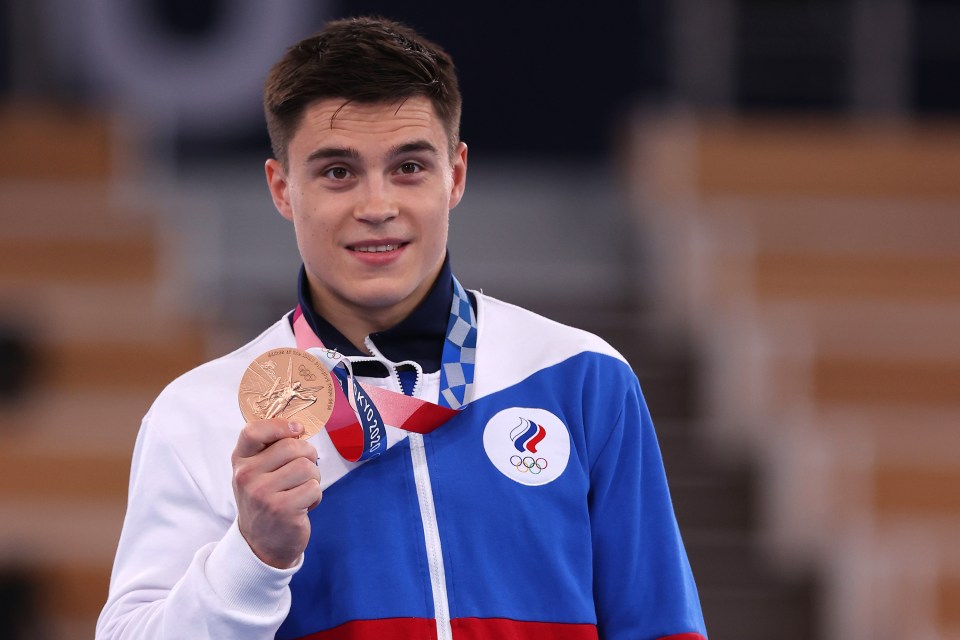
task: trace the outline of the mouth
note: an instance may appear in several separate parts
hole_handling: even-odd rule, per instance
[[[362,253],[385,253],[397,250],[407,244],[406,242],[392,242],[394,243],[374,244],[351,245],[347,247],[350,251]]]

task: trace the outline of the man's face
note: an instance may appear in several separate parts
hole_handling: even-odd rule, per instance
[[[330,320],[366,318],[375,329],[387,328],[409,314],[425,295],[442,266],[446,248],[449,212],[460,200],[465,186],[467,150],[462,142],[451,159],[447,135],[429,99],[417,96],[398,103],[345,104],[343,99],[323,99],[308,106],[288,147],[287,170],[274,159],[267,162],[266,171],[271,193],[279,212],[294,223],[299,250],[304,262],[315,306]]]

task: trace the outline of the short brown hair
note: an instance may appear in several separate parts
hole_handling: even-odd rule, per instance
[[[380,17],[360,17],[329,22],[322,30],[292,46],[273,67],[266,78],[264,90],[264,112],[275,158],[286,164],[288,145],[307,107],[318,100],[328,98],[343,98],[345,102],[374,103],[401,100],[415,96],[429,97],[447,133],[452,155],[459,141],[461,99],[455,69],[451,58],[441,47],[424,38],[405,25]]]

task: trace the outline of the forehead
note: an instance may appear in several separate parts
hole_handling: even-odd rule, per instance
[[[310,104],[305,110],[290,144],[291,154],[310,153],[320,146],[333,145],[363,146],[382,144],[388,147],[403,139],[424,139],[434,143],[438,149],[445,148],[447,142],[445,131],[430,99],[420,96],[414,96],[404,100],[393,102],[364,103],[350,102],[337,98],[323,99]]]

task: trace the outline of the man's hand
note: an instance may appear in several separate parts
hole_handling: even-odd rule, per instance
[[[306,546],[310,535],[309,511],[320,503],[322,494],[316,449],[306,441],[296,438],[304,431],[301,425],[281,419],[256,421],[246,424],[240,435],[232,456],[233,484],[238,510],[238,522],[240,531],[255,554],[266,564],[283,569],[293,566]]]

